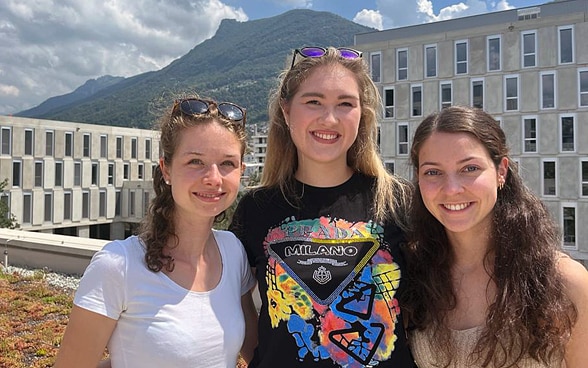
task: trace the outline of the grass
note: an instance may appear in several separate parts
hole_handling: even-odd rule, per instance
[[[73,291],[67,291],[50,286],[45,280],[45,272],[38,271],[29,276],[24,276],[17,273],[6,273],[0,268],[0,368],[31,368],[52,367],[68,320],[68,316],[72,307]]]
[[[73,303],[74,290],[66,290],[47,284],[44,271],[35,271],[31,276],[25,276],[18,273],[7,273],[0,265],[0,368],[39,368],[52,367],[55,360]],[[245,368],[246,364],[242,361],[238,361],[237,368]]]

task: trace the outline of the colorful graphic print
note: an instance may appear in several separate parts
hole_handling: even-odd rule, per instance
[[[383,228],[375,223],[350,223],[346,221],[322,217],[315,220],[297,221],[292,217],[276,228],[269,231],[264,243],[268,259],[266,278],[268,286],[269,316],[273,328],[282,328],[284,323],[297,344],[299,360],[316,360],[331,359],[342,367],[357,367],[372,366],[388,359],[394,349],[397,338],[394,332],[399,309],[395,294],[400,282],[400,270],[383,243]]]

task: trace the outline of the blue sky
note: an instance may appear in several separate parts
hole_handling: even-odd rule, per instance
[[[495,11],[539,5],[548,1],[530,0],[501,0],[497,1],[475,0],[232,0],[41,0],[34,1],[0,0],[0,115],[7,115],[36,106],[51,97],[69,93],[88,80],[105,75],[123,76],[127,77],[162,68],[183,55],[198,44],[214,35],[222,19],[235,19],[242,22],[279,15],[296,7],[331,12],[358,23],[379,29],[386,29],[442,20]]]

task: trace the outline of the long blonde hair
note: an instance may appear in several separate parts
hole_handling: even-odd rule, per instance
[[[406,230],[407,226],[405,215],[410,198],[411,188],[409,183],[389,173],[386,169],[378,153],[377,144],[377,126],[379,114],[381,110],[381,98],[377,88],[370,77],[369,70],[363,59],[343,59],[336,48],[328,47],[325,56],[312,58],[303,58],[293,66],[286,69],[280,74],[277,87],[271,92],[269,103],[269,117],[270,121],[266,157],[261,180],[261,187],[271,187],[278,186],[286,199],[297,197],[294,188],[294,175],[298,166],[297,150],[292,140],[287,127],[281,106],[289,103],[302,84],[316,67],[339,64],[351,71],[356,77],[359,88],[360,102],[362,111],[356,140],[347,152],[347,164],[355,171],[375,178],[373,215],[377,221],[392,220]]]

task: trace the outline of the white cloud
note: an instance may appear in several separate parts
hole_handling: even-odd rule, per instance
[[[14,86],[8,85],[0,84],[0,95],[5,96],[18,96],[20,92],[18,88]]]
[[[37,105],[50,97],[70,92],[89,79],[105,75],[130,76],[148,71],[161,69],[175,59],[185,54],[196,45],[214,35],[222,19],[234,19],[245,22],[248,18],[241,8],[227,6],[220,0],[136,0],[132,1],[122,0],[38,0],[34,1],[2,0],[0,6],[0,66],[2,76],[0,114],[14,113]]]
[[[430,0],[376,0],[377,9],[382,16],[384,29],[399,27],[422,23],[438,21],[479,14],[486,13],[490,11],[498,11],[511,9],[514,7],[509,4],[507,0],[501,0],[497,2],[488,3],[484,0],[466,0],[449,5],[441,9],[436,14],[434,10],[434,1]]]
[[[380,30],[384,29],[383,28],[383,21],[382,16],[379,11],[375,10],[362,9],[361,11],[357,13],[353,19],[354,22],[370,27]]]

